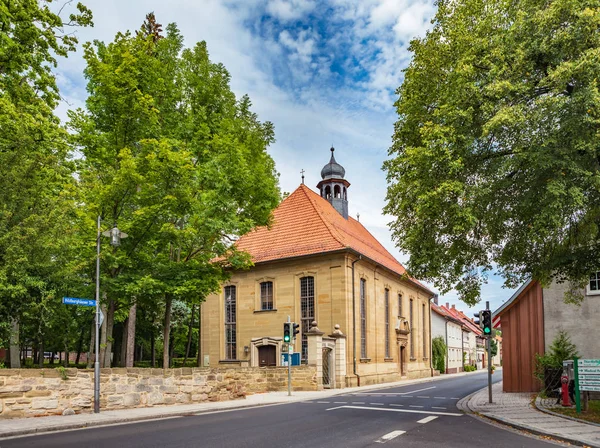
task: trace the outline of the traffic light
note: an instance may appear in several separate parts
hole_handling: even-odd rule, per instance
[[[291,329],[292,323],[290,322],[286,322],[284,323],[283,332],[283,340],[285,343],[289,343],[291,340]]]
[[[491,310],[484,310],[481,314],[482,327],[484,335],[488,336],[491,335],[492,331],[492,314]]]
[[[300,325],[296,323],[293,323],[293,338],[296,339],[296,335],[299,334],[300,331],[299,330]]]
[[[478,311],[480,312],[474,313],[475,318],[474,323],[481,328],[482,316],[482,311]]]

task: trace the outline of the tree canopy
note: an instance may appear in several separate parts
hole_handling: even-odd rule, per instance
[[[531,277],[547,284],[552,279],[583,284],[600,265],[600,83],[600,0],[520,0],[512,3],[502,0],[440,0],[432,28],[424,38],[412,40],[410,47],[413,55],[395,104],[399,116],[385,167],[388,180],[386,212],[394,217],[391,227],[398,248],[411,254],[408,268],[413,276],[433,282],[443,293],[455,287],[466,304],[476,304],[479,299],[481,285],[496,267],[511,288]]]

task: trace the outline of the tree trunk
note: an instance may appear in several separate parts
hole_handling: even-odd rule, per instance
[[[45,367],[44,366],[44,362],[45,358],[44,353],[44,343],[43,339],[40,339],[39,344],[39,353],[38,366],[41,368]]]
[[[10,360],[10,368],[15,369],[21,368],[19,336],[19,323],[17,319],[11,317],[11,330],[9,342]]]
[[[202,367],[203,365],[201,346],[202,336],[202,303],[200,303],[198,307],[198,338],[197,359],[197,363],[198,367]]]
[[[156,367],[156,359],[155,340],[155,332],[154,327],[152,327],[151,332],[151,367],[154,368]]]
[[[194,318],[195,304],[192,304],[192,306],[190,320],[188,328],[188,337],[185,355],[184,360],[183,367],[186,367],[186,363],[189,356],[190,349],[192,338],[192,333]]]
[[[106,315],[106,331],[105,329],[106,338],[104,356],[103,363],[103,367],[110,368],[112,359],[111,359],[113,344],[114,315],[116,306],[115,300],[110,299]]]
[[[172,298],[169,294],[165,294],[165,314],[164,318],[163,339],[163,369],[169,368],[169,360],[170,332],[171,316]]]
[[[87,369],[91,369],[93,367],[93,363],[95,358],[95,333],[96,319],[94,314],[94,318],[92,321],[91,329],[90,344],[88,352],[87,361]]]
[[[77,354],[75,362],[76,366],[79,364],[82,348],[83,350],[83,343],[85,332],[85,327],[82,327],[80,332],[80,336],[78,342],[77,350]]]
[[[122,326],[121,331],[120,345],[119,350],[120,352],[118,365],[121,367],[125,367],[127,351],[127,328],[129,324],[127,317]],[[115,349],[116,351],[116,346]]]
[[[136,316],[137,307],[137,303],[135,301],[130,308],[129,312],[127,329],[126,348],[126,358],[125,367],[130,367],[130,368],[134,366],[135,342]]]
[[[102,323],[100,330],[100,340],[99,357],[98,361],[100,365],[100,367],[104,367],[104,361],[106,349],[107,333],[107,321],[106,317],[107,313],[107,308],[105,303],[101,307],[102,312],[105,317]],[[104,295],[104,299],[106,300],[106,295]]]

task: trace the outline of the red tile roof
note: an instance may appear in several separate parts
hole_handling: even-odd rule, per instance
[[[482,331],[473,321],[473,320],[468,317],[461,311],[453,307],[449,308],[443,305],[442,308],[451,314],[455,318],[459,320],[471,331],[478,335],[482,335]]]
[[[312,255],[341,250],[351,249],[381,265],[399,275],[404,275],[406,270],[375,238],[361,223],[351,217],[344,219],[329,202],[302,184],[275,209],[271,227],[260,227],[242,236],[236,243],[237,248],[250,254],[254,263],[258,263],[302,256]],[[415,279],[409,278],[409,280],[433,295],[431,291]]]

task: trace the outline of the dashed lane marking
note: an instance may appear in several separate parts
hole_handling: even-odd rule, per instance
[[[341,402],[334,402],[334,404],[347,404],[347,402],[345,401]]]
[[[432,398],[437,399],[446,399],[446,397],[439,397],[435,396]]]
[[[386,443],[386,442],[395,438],[405,433],[407,431],[398,430],[397,431],[393,431],[383,436],[379,439],[374,441],[376,442],[374,443]]]
[[[429,416],[417,421],[417,423],[424,424],[434,420],[438,418],[437,416]]]
[[[328,404],[331,402],[327,401],[317,401],[317,403],[322,404]]]
[[[365,404],[365,402],[352,402],[352,404]]]
[[[401,407],[405,406],[404,405],[400,404],[390,404],[390,406]]]
[[[427,396],[417,396],[417,398],[426,398],[427,399],[431,397]]]
[[[432,409],[442,409],[444,410],[448,408],[444,407],[440,407],[432,406]]]
[[[385,404],[383,403],[368,403],[371,405],[378,405],[382,406]]]
[[[351,409],[366,410],[383,411],[392,412],[413,413],[418,414],[451,416],[460,417],[464,415],[460,413],[440,412],[433,412],[420,410],[404,409],[394,409],[383,407],[372,407],[360,406],[344,405],[326,409],[326,411],[336,410],[341,409]]]
[[[423,406],[411,405],[409,405],[409,407],[416,408],[423,408]]]

